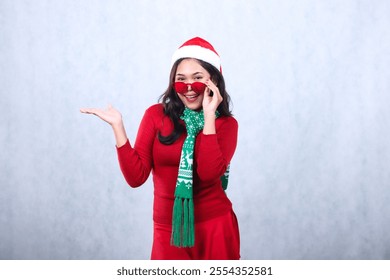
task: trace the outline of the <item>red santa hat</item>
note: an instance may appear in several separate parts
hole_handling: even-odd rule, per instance
[[[221,72],[222,72],[221,64],[219,55],[211,44],[205,40],[199,37],[195,37],[187,41],[177,49],[174,53],[172,57],[172,65],[178,60],[182,58],[195,58],[206,62],[212,65],[216,68]]]

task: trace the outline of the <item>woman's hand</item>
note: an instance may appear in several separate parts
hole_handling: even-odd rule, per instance
[[[204,115],[205,124],[203,130],[204,135],[214,134],[216,133],[215,122],[216,117],[215,113],[219,105],[222,101],[223,99],[221,95],[217,86],[210,80],[209,80],[205,83],[207,87],[206,87],[202,104]],[[211,97],[210,95],[211,90],[213,93]]]
[[[122,117],[121,113],[110,105],[104,110],[95,108],[84,108],[80,109],[80,113],[92,114],[97,116],[112,126],[116,126],[121,124],[122,122]]]
[[[123,123],[121,113],[110,105],[105,110],[93,108],[86,108],[80,109],[80,113],[92,114],[97,116],[101,119],[110,124],[114,131],[116,142],[117,147],[121,147],[122,146],[128,141],[126,133]]]
[[[209,80],[205,82],[206,86],[202,105],[205,116],[210,115],[215,116],[215,113],[219,105],[223,100],[218,88],[211,80]],[[213,93],[211,97],[210,95],[211,90]]]

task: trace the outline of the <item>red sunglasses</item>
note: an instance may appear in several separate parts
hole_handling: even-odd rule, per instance
[[[188,92],[188,85],[190,85],[192,90],[196,93],[199,94],[203,94],[205,90],[206,86],[204,83],[199,82],[189,83],[179,82],[175,82],[174,85],[175,91],[180,94],[184,94]]]

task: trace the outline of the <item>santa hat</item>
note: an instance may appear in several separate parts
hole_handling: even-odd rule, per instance
[[[173,65],[176,61],[182,58],[195,58],[206,62],[212,65],[216,68],[222,73],[222,70],[220,61],[220,57],[211,44],[205,40],[199,37],[195,37],[187,41],[176,50],[173,55],[171,64]]]

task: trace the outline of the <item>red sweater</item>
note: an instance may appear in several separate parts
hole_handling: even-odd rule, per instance
[[[164,135],[169,135],[173,129],[173,123],[163,112],[163,104],[156,104],[147,109],[141,122],[133,148],[129,142],[117,149],[119,164],[125,179],[131,187],[138,187],[146,181],[151,171],[153,175],[154,191],[153,218],[155,222],[166,224],[172,224],[172,211],[174,199],[174,195],[182,146],[186,136],[185,132],[172,145],[165,145],[159,142],[157,135],[159,131]],[[220,178],[225,171],[232,158],[236,148],[237,141],[238,123],[233,117],[218,117],[216,121],[216,134],[204,135],[201,131],[196,138],[194,158],[193,186],[194,196],[195,222],[205,221],[224,214],[233,208],[222,187]]]

